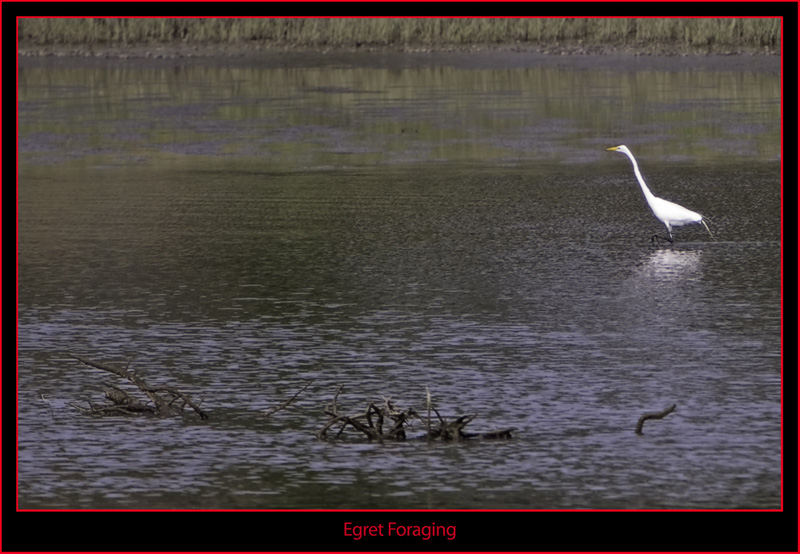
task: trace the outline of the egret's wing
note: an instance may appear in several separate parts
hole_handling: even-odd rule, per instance
[[[654,198],[652,205],[653,212],[661,221],[676,226],[692,223],[698,223],[702,221],[703,217],[702,215],[670,201],[659,198]]]

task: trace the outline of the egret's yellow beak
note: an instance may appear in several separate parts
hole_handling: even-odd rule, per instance
[[[614,151],[618,150],[619,146],[615,146],[617,147],[613,147],[607,148],[607,151]]]

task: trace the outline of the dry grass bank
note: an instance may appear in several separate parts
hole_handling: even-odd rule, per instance
[[[513,47],[543,50],[566,47],[592,53],[612,48],[676,51],[696,50],[715,53],[734,53],[744,51],[776,52],[780,47],[780,20],[776,18],[500,18],[335,18],[158,18],[148,19],[126,18],[26,18],[19,21],[20,48],[71,46],[113,48],[154,45],[215,45],[252,47],[329,48],[462,49],[474,48]]]

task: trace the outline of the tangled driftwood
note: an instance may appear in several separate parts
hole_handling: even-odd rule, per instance
[[[89,366],[109,372],[132,383],[150,400],[151,404],[145,403],[119,387],[106,383],[105,398],[111,403],[98,406],[90,403],[88,408],[72,404],[83,413],[93,415],[118,415],[139,414],[161,416],[181,415],[188,404],[201,419],[207,419],[208,415],[188,395],[170,387],[151,387],[134,371],[129,371],[128,366],[124,367],[112,364],[101,363],[70,353],[69,356]]]
[[[475,418],[476,414],[462,415],[450,420],[442,416],[432,403],[430,392],[427,392],[426,404],[427,418],[412,408],[398,409],[389,398],[384,398],[382,403],[369,402],[364,412],[346,416],[341,410],[337,401],[344,385],[339,385],[331,402],[323,410],[330,418],[316,435],[319,440],[329,440],[328,432],[338,425],[338,430],[333,438],[339,438],[348,427],[360,433],[370,440],[406,440],[408,427],[415,422],[420,422],[425,432],[421,437],[428,440],[457,441],[472,439],[507,439],[512,437],[513,427],[484,433],[467,433],[464,429]],[[108,372],[135,385],[149,402],[144,401],[115,385],[105,383],[105,397],[108,403],[96,405],[89,402],[89,407],[70,404],[82,413],[89,415],[123,415],[138,414],[164,417],[184,414],[187,405],[203,420],[209,417],[189,395],[170,387],[151,387],[134,371],[129,369],[130,363],[124,367],[113,364],[101,363],[72,353],[68,355],[84,364]],[[644,414],[639,418],[635,432],[641,436],[644,421],[664,418],[677,409],[675,403],[661,412]],[[286,401],[262,415],[267,418],[290,405],[313,383],[312,379]],[[53,412],[49,402],[42,394],[42,399]],[[432,413],[437,417],[434,421]]]
[[[406,427],[414,421],[420,421],[427,431],[423,437],[429,440],[458,441],[474,438],[493,439],[511,438],[512,428],[481,434],[463,432],[464,427],[476,417],[474,414],[461,416],[450,422],[443,418],[430,402],[430,394],[428,394],[428,418],[424,418],[411,407],[401,411],[388,399],[384,398],[383,404],[369,402],[364,413],[349,415],[342,414],[338,405],[338,397],[344,386],[339,385],[332,401],[323,412],[331,417],[317,434],[318,440],[327,439],[327,433],[333,427],[338,425],[339,429],[334,438],[340,437],[347,427],[351,427],[371,440],[403,440],[407,438]],[[430,414],[431,409],[437,415],[438,426],[432,426]]]

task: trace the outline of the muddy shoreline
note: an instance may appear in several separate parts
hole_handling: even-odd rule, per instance
[[[53,63],[75,65],[115,62],[180,65],[204,64],[253,65],[264,67],[310,67],[328,65],[394,67],[398,68],[423,65],[447,65],[471,69],[511,68],[532,65],[562,65],[591,68],[641,69],[652,65],[663,69],[680,68],[743,70],[770,72],[780,72],[780,56],[778,52],[748,48],[726,49],[693,49],[672,45],[587,45],[580,43],[554,43],[550,45],[474,45],[467,47],[354,47],[320,48],[260,43],[211,44],[178,43],[117,46],[101,45],[20,46],[19,53],[21,66],[32,66]]]

